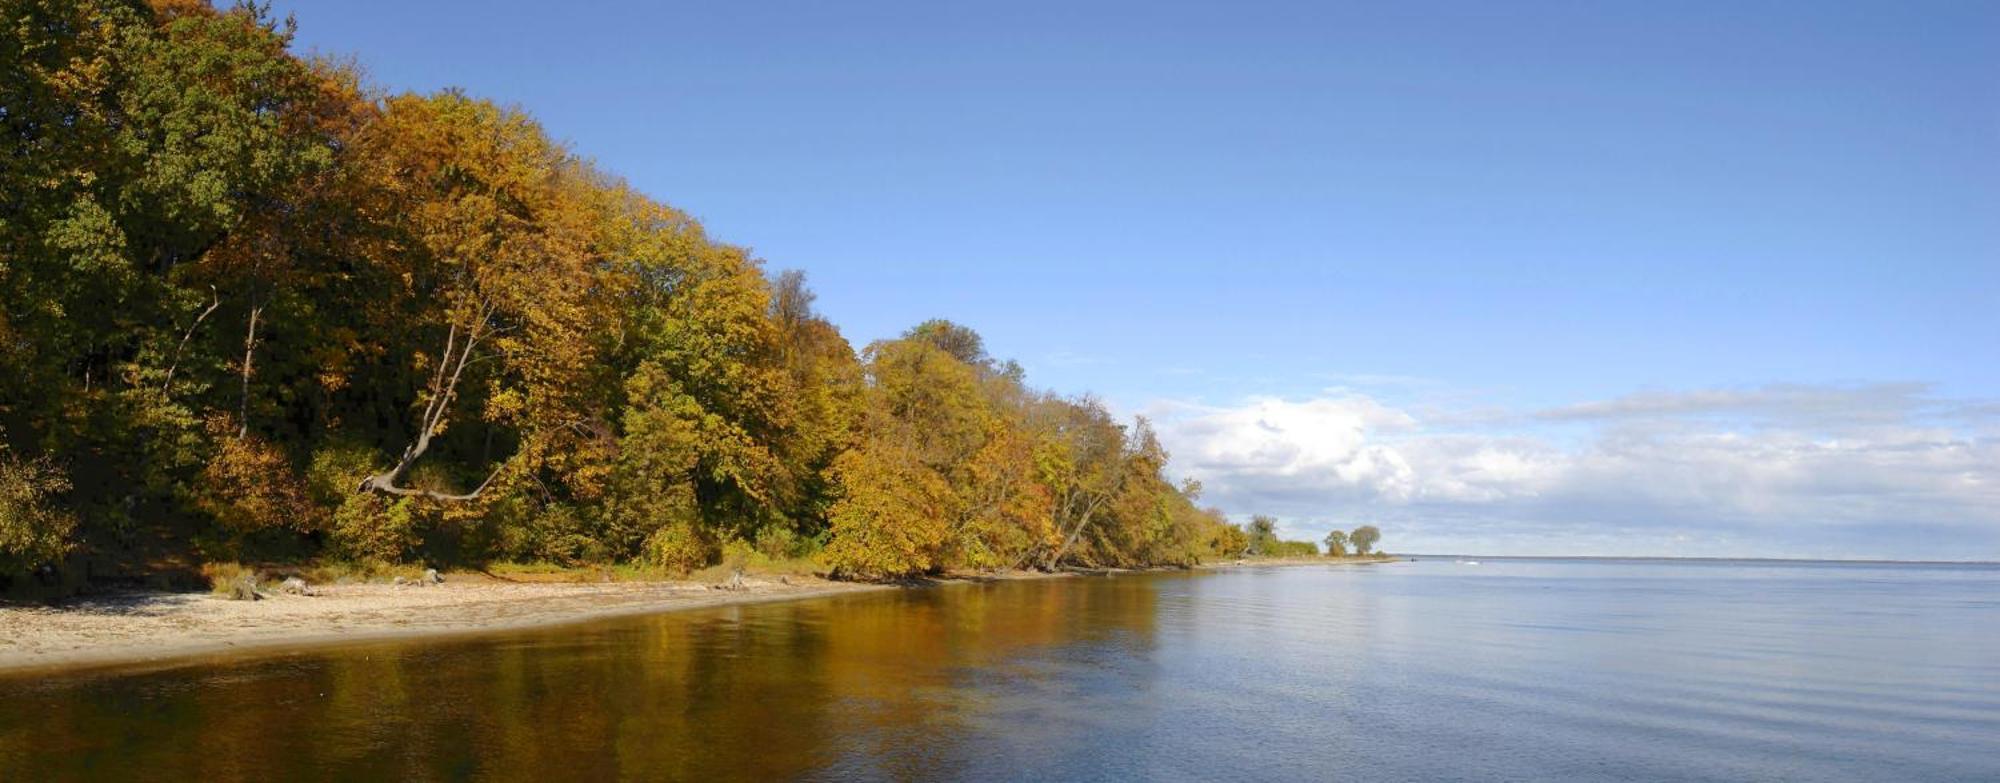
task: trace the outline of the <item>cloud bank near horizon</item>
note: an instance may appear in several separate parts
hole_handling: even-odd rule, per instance
[[[1204,500],[1238,517],[1261,512],[1279,517],[1287,536],[1320,538],[1327,529],[1377,523],[1393,551],[1513,554],[1740,556],[2000,560],[2000,403],[1936,398],[1923,383],[1834,386],[1792,385],[1641,393],[1534,411],[1389,403],[1354,389],[1334,389],[1310,398],[1252,397],[1226,406],[1162,400],[1144,409],[1174,456],[1175,470],[1204,483]]]

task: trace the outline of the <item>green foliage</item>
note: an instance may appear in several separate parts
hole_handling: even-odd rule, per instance
[[[424,516],[418,506],[419,501],[412,498],[389,499],[369,494],[352,494],[332,514],[332,540],[338,554],[351,559],[363,561],[398,562],[415,551],[421,541],[419,526]]]
[[[324,507],[337,508],[350,496],[354,494],[361,481],[381,469],[376,452],[362,445],[335,442],[321,445],[314,450],[305,474],[305,484],[315,503]]]
[[[1357,528],[1348,534],[1348,540],[1352,543],[1358,555],[1369,555],[1380,539],[1380,532],[1375,526],[1365,525]]]
[[[1245,531],[1247,538],[1247,553],[1256,556],[1274,556],[1281,543],[1276,532],[1276,519],[1263,515],[1255,515]]]
[[[753,544],[755,551],[768,560],[782,560],[810,555],[813,551],[812,540],[799,535],[789,528],[777,525],[772,525],[759,530]]]
[[[687,573],[709,562],[712,547],[704,541],[691,524],[683,522],[667,524],[657,529],[646,538],[643,545],[643,558],[649,564],[673,573]]]
[[[970,328],[942,319],[933,319],[924,322],[906,332],[904,339],[928,344],[946,353],[965,365],[976,366],[985,364],[989,358],[984,348],[983,338]]]
[[[1343,557],[1347,555],[1348,535],[1344,532],[1336,529],[1328,533],[1324,540],[1326,547],[1327,555],[1337,557]]]
[[[609,559],[606,544],[589,523],[586,515],[571,505],[558,503],[541,506],[525,523],[526,544],[523,554],[532,559],[544,560],[571,567],[603,562]]]
[[[1243,553],[1252,556],[1277,558],[1315,556],[1320,553],[1319,544],[1309,541],[1287,541],[1280,539],[1277,533],[1277,519],[1267,516],[1256,514],[1245,528],[1235,530],[1235,535],[1223,534],[1232,543],[1240,539]]]

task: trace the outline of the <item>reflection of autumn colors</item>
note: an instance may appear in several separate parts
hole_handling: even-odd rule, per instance
[[[1412,563],[1164,573],[951,586],[663,615],[450,642],[386,644],[121,676],[0,679],[0,781],[581,780],[1603,780],[1993,780],[1999,694],[1992,601],[2000,570],[1985,566],[1487,560],[1477,568],[1432,558]],[[1896,611],[1854,611],[1869,600]]]
[[[450,643],[371,645],[278,659],[48,683],[0,683],[10,708],[0,713],[0,780],[175,779],[218,781],[264,779],[646,779],[781,778],[816,772],[910,779],[949,775],[967,727],[1008,706],[979,679],[1035,677],[1039,658],[1113,639],[1120,645],[1150,644],[1156,592],[1151,579],[1053,579],[920,590],[647,617]]]

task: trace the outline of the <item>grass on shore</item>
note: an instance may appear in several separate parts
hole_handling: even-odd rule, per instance
[[[200,571],[214,593],[229,594],[234,584],[247,578],[256,586],[260,587],[276,583],[293,575],[313,585],[389,582],[399,578],[414,582],[422,577],[426,566],[355,561],[329,561],[305,564],[251,564],[236,562],[218,561],[201,564]]]

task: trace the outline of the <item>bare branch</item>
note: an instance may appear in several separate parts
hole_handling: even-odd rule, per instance
[[[162,384],[162,393],[169,393],[171,389],[171,383],[177,368],[179,358],[195,332],[204,320],[220,306],[219,292],[211,284],[212,301],[210,305],[199,314],[186,331],[182,339],[177,346],[172,356]]]
[[[469,494],[454,494],[403,487],[399,484],[415,462],[426,453],[432,440],[442,427],[465,369],[471,364],[474,351],[482,337],[491,333],[491,319],[495,309],[482,302],[477,321],[466,328],[461,342],[459,326],[455,323],[449,325],[446,344],[430,382],[430,394],[419,420],[420,428],[414,440],[408,445],[395,466],[383,473],[363,479],[359,488],[362,493],[371,491],[398,496],[419,496],[445,501],[463,501],[477,498],[498,474],[500,467]]]
[[[401,497],[424,497],[436,500],[457,502],[478,499],[506,467],[504,462],[493,470],[481,484],[469,493],[461,494],[454,494],[422,489],[396,486],[393,480],[385,474],[365,478],[358,489],[362,492],[374,491]]]

